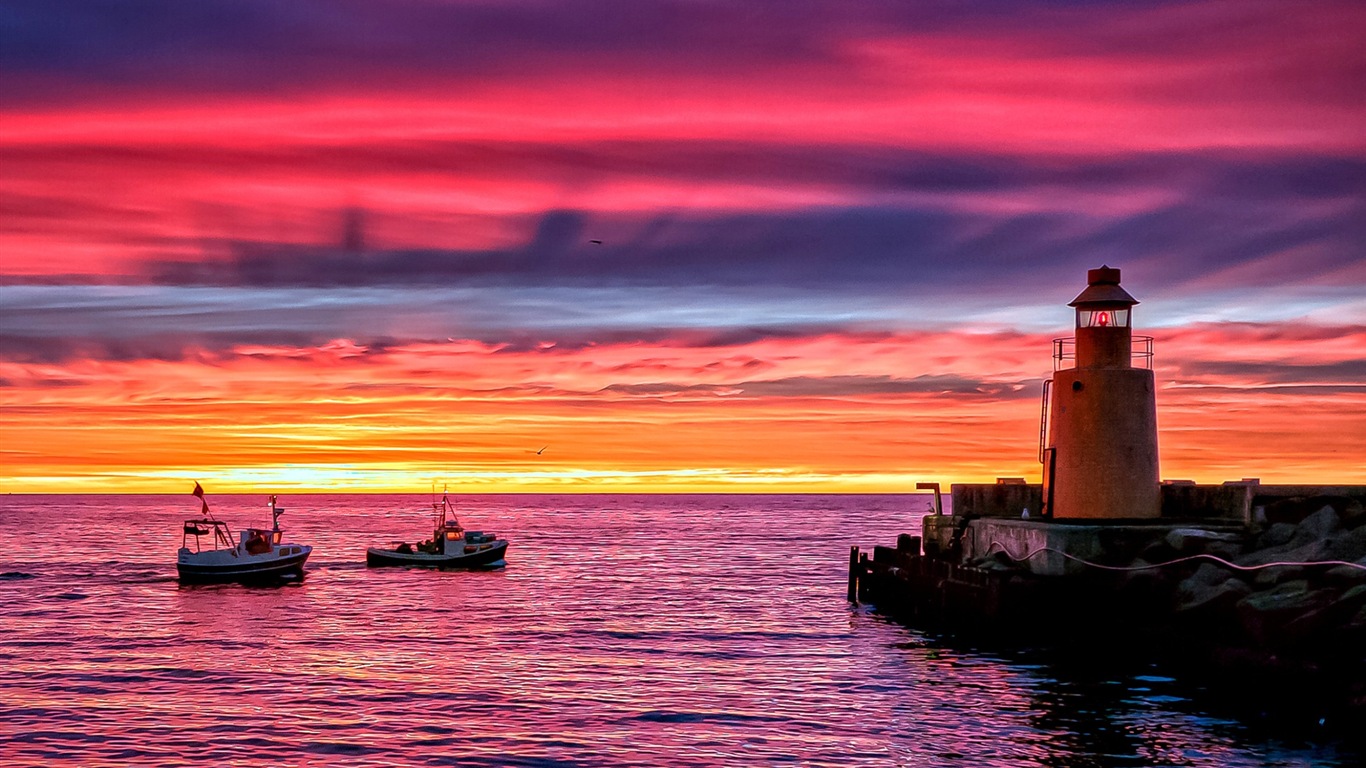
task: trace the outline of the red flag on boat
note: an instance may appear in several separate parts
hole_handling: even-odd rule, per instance
[[[206,500],[204,498],[204,492],[200,484],[196,481],[194,490],[191,494],[201,499],[202,505],[202,513],[208,515],[209,511],[209,507]]]

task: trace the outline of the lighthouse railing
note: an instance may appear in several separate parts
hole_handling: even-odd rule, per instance
[[[1068,365],[1066,361],[1074,361],[1076,356],[1075,337],[1053,338],[1053,352],[1054,372],[1067,368],[1074,367],[1074,365]]]
[[[1054,371],[1075,367],[1076,351],[1076,342],[1075,337],[1053,338],[1053,349]],[[1132,367],[1151,369],[1153,354],[1153,336],[1132,336],[1131,341],[1131,363]]]
[[[1134,367],[1152,369],[1153,349],[1153,336],[1133,336],[1131,343],[1131,363]]]

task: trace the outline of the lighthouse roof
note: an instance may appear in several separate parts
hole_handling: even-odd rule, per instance
[[[1088,270],[1088,287],[1079,294],[1068,306],[1074,307],[1095,304],[1113,304],[1133,305],[1140,303],[1119,285],[1120,279],[1120,269],[1103,266],[1101,268]]]

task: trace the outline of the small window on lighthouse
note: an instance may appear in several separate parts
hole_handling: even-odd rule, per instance
[[[1077,314],[1078,328],[1128,327],[1129,321],[1129,309],[1110,309],[1108,310],[1079,310]]]

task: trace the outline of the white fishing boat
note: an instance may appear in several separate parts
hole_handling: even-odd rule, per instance
[[[504,557],[509,545],[507,539],[500,539],[496,534],[465,530],[460,524],[448,496],[444,492],[441,501],[432,503],[434,531],[432,538],[421,543],[395,542],[388,546],[374,546],[367,549],[367,566],[374,567],[400,566],[438,568],[494,568],[506,565]]]
[[[278,519],[284,511],[277,503],[277,496],[271,495],[269,503],[272,519],[272,529],[246,528],[235,541],[228,524],[213,517],[197,482],[194,493],[203,502],[202,517],[183,521],[182,547],[178,551],[177,568],[180,581],[186,583],[227,582],[271,582],[303,579],[305,561],[311,552],[311,546],[284,542]]]

